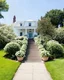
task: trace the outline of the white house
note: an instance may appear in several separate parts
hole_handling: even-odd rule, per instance
[[[27,21],[15,22],[13,24],[13,29],[16,35],[19,36],[26,36],[30,39],[35,37],[34,36],[38,35],[37,34],[36,30],[38,25],[37,22],[38,21],[28,20]]]

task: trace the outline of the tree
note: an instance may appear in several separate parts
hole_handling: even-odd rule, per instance
[[[3,26],[0,26],[0,49],[4,47],[7,43],[15,39],[16,35],[15,35],[11,26],[3,25],[5,26],[1,25]]]
[[[1,12],[6,12],[7,10],[8,12],[9,6],[6,1],[7,0],[0,0],[0,18],[4,18],[4,17]]]
[[[56,26],[58,26],[59,23],[62,27],[63,25],[64,13],[62,10],[54,9],[56,10],[51,10],[45,14],[46,19],[47,17],[50,18],[52,24]]]
[[[37,32],[42,35],[48,35],[52,36],[54,33],[54,29],[55,29],[51,23],[49,18],[44,18],[40,17],[42,18],[38,21],[38,25]]]

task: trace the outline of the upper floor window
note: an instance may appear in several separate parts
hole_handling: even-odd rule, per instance
[[[29,23],[29,26],[31,26],[31,23]]]
[[[20,26],[22,26],[22,23],[20,23]]]
[[[20,32],[20,36],[22,36],[22,32]]]

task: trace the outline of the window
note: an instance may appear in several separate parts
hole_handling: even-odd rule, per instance
[[[22,32],[20,32],[20,36],[22,36]]]
[[[31,26],[31,23],[29,23],[29,26]]]
[[[20,23],[20,26],[22,26],[22,23]]]

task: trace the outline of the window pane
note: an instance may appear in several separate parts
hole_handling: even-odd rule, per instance
[[[20,32],[20,36],[22,36],[22,32]]]
[[[22,23],[20,23],[20,26],[22,26]]]
[[[31,26],[31,23],[29,23],[29,26]]]

